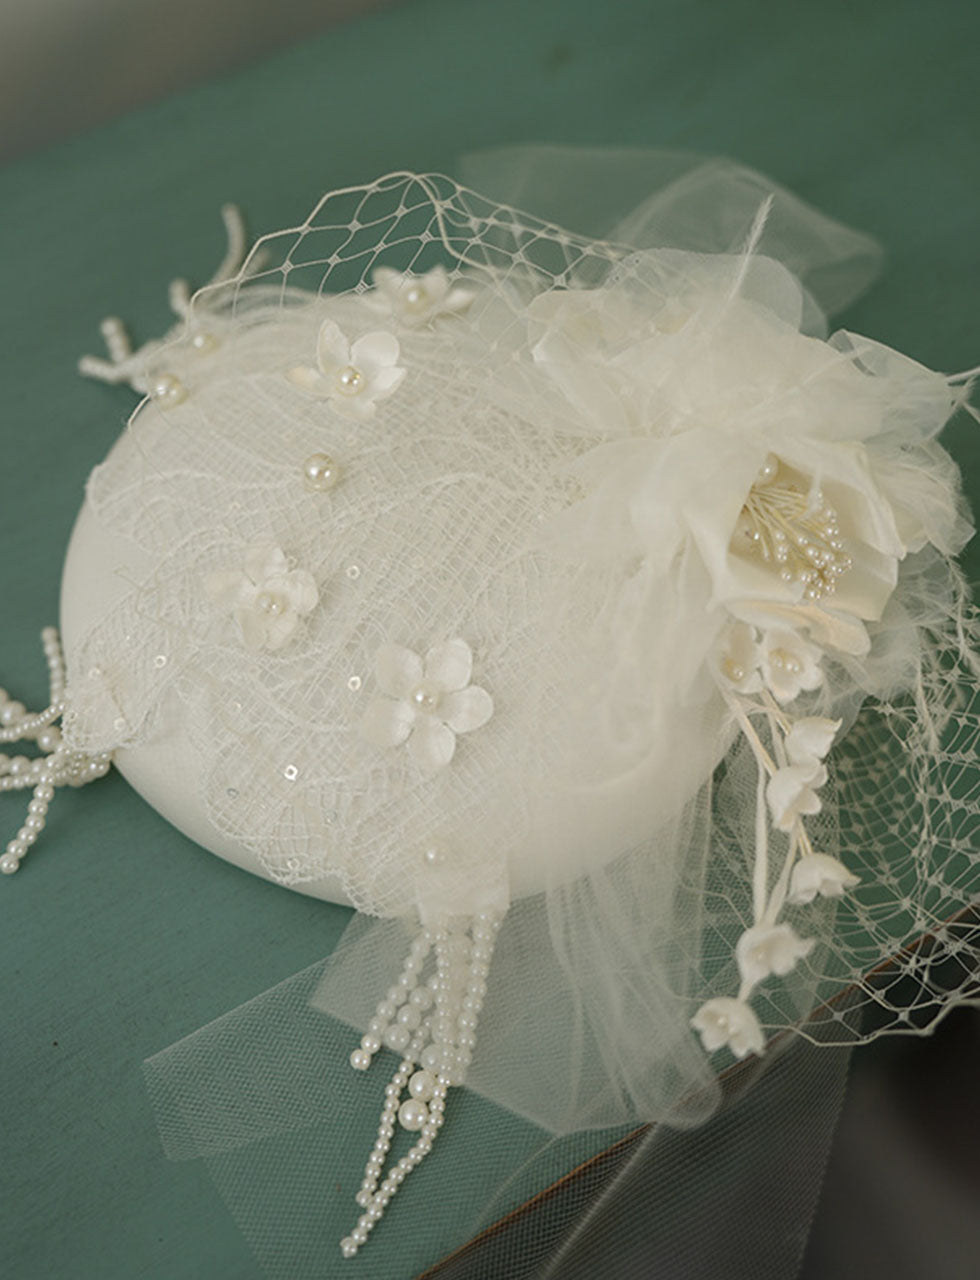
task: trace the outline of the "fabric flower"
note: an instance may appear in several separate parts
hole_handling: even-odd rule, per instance
[[[826,854],[814,853],[803,857],[794,865],[787,901],[793,904],[809,904],[818,896],[836,898],[843,896],[844,891],[857,885],[860,881],[841,861]]]
[[[781,704],[786,704],[792,701],[804,690],[810,691],[820,686],[824,678],[821,663],[823,654],[821,649],[805,640],[799,632],[786,629],[779,629],[766,632],[761,643],[760,657],[762,674],[766,685]]]
[[[724,684],[740,693],[748,694],[760,691],[763,683],[758,669],[761,657],[755,629],[742,622],[734,622],[727,627],[721,638],[717,659],[717,671]]]
[[[217,603],[232,612],[247,647],[253,650],[265,649],[278,650],[287,644],[295,632],[301,617],[310,613],[318,603],[319,593],[312,575],[304,569],[290,569],[288,560],[282,549],[274,545],[258,545],[248,550],[242,570],[217,572],[206,575],[206,590]]]
[[[741,936],[736,946],[736,958],[742,980],[754,986],[770,975],[784,976],[790,972],[799,960],[809,954],[814,945],[813,939],[801,939],[789,924],[759,924],[745,931]]]
[[[338,412],[347,417],[363,420],[374,416],[377,402],[391,396],[406,376],[406,369],[398,365],[400,346],[396,336],[385,331],[370,332],[350,343],[334,320],[325,319],[319,330],[316,353],[317,369],[301,365],[288,371],[289,380],[312,394],[327,398]]]
[[[822,804],[815,791],[827,781],[827,770],[819,760],[812,760],[806,763],[785,766],[776,770],[767,784],[766,794],[774,824],[779,830],[790,832],[800,816],[813,815],[821,810]]]
[[[691,1025],[700,1035],[705,1051],[711,1053],[726,1045],[737,1058],[742,1059],[750,1053],[762,1055],[765,1045],[764,1034],[755,1013],[745,1001],[727,997],[716,997],[709,1000],[702,1006],[691,1020]]]
[[[657,261],[657,297],[683,296],[684,324],[674,332],[628,287],[570,291],[571,297],[533,306],[530,336],[535,367],[563,396],[569,428],[600,441],[574,467],[587,496],[553,523],[556,543],[575,559],[641,554],[667,574],[686,569],[693,553],[706,569],[709,608],[721,606],[758,628],[803,627],[823,646],[862,656],[870,647],[866,623],[879,619],[897,584],[899,561],[931,539],[941,546],[947,534],[930,494],[936,488],[925,434],[919,452],[923,465],[918,478],[910,461],[896,466],[885,438],[896,392],[886,377],[869,377],[859,350],[848,354],[791,329],[800,314],[778,317],[746,299],[732,299],[725,266],[680,254],[670,263]],[[945,394],[930,374],[925,376],[936,399]]]
[[[383,646],[376,658],[376,680],[385,697],[374,700],[361,723],[362,737],[377,746],[392,747],[407,742],[411,757],[420,768],[431,774],[451,762],[455,751],[457,734],[471,732],[486,724],[493,712],[493,702],[486,690],[470,684],[472,669],[472,653],[466,641],[456,638],[430,648],[424,658],[405,648],[393,645]]]
[[[796,765],[809,764],[814,761],[821,761],[826,757],[841,726],[842,721],[819,717],[803,717],[795,722],[786,736],[784,745],[790,763]]]
[[[376,299],[384,309],[395,315],[401,323],[411,327],[422,326],[440,315],[456,313],[466,309],[476,296],[473,290],[454,284],[445,267],[439,264],[423,274],[403,273],[387,267],[378,267],[372,275],[377,291]]]

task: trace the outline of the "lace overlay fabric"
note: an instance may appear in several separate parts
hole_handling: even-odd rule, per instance
[[[691,169],[596,241],[477,195],[444,178],[397,175],[325,198],[304,224],[263,240],[237,277],[197,294],[179,337],[150,351],[141,377],[151,393],[88,488],[101,527],[131,544],[147,567],[69,655],[69,743],[88,752],[133,749],[178,724],[195,756],[209,821],[286,886],[336,879],[361,913],[314,999],[344,1024],[364,1030],[418,930],[441,920],[502,916],[468,1086],[554,1134],[645,1120],[701,1121],[717,1103],[716,1052],[744,1057],[790,1027],[825,1044],[935,1021],[952,1001],[975,998],[974,931],[964,913],[980,884],[978,621],[953,558],[971,533],[956,468],[936,437],[964,397],[963,387],[870,340],[841,331],[825,341],[825,312],[864,287],[875,247],[779,192],[766,204],[757,174]],[[715,242],[679,247],[677,227],[726,198]],[[911,976],[921,989],[915,1016],[891,992]],[[860,1030],[853,1001],[873,1002],[886,1016]]]

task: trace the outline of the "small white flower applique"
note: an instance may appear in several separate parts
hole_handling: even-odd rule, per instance
[[[787,902],[798,905],[809,904],[818,896],[833,898],[842,897],[846,889],[852,888],[859,883],[859,877],[850,872],[844,864],[832,856],[819,853],[811,853],[801,858],[793,869]]]
[[[787,629],[778,629],[765,632],[760,649],[760,662],[763,679],[781,705],[791,702],[804,690],[811,691],[821,686],[824,677],[821,665],[823,650],[805,640],[799,632]]]
[[[377,403],[395,393],[406,374],[406,369],[398,365],[400,346],[396,336],[386,331],[372,331],[350,343],[334,320],[326,319],[321,325],[317,340],[316,355],[317,367],[299,366],[289,370],[287,376],[296,385],[317,396],[326,398],[337,411],[347,417],[363,420],[374,416]]]
[[[252,650],[279,650],[293,638],[301,617],[310,613],[318,603],[319,593],[312,575],[307,570],[291,568],[284,552],[279,546],[262,544],[247,551],[242,570],[209,573],[205,580],[206,589],[217,604],[231,611],[240,629],[245,645]]]
[[[493,703],[488,691],[470,684],[472,669],[472,653],[468,644],[459,637],[430,648],[424,658],[405,648],[393,645],[384,645],[377,654],[375,672],[378,685],[384,697],[376,699],[368,709],[361,724],[361,734],[366,740],[379,747],[392,747],[407,743],[410,755],[417,765],[426,772],[435,772],[449,764],[455,753],[457,734],[470,732],[484,726],[493,714]]]
[[[691,1025],[700,1035],[705,1051],[710,1053],[727,1046],[739,1060],[751,1053],[762,1054],[765,1044],[763,1031],[756,1015],[750,1006],[744,1001],[728,997],[717,997],[707,1001],[692,1018]]]
[[[373,274],[373,281],[377,291],[375,299],[383,309],[396,316],[399,321],[409,327],[421,326],[441,315],[458,313],[466,309],[474,299],[475,291],[454,284],[445,266],[438,265],[423,274],[404,273],[387,267],[378,267]]]
[[[800,817],[818,814],[823,805],[816,791],[827,781],[827,770],[819,760],[813,760],[802,764],[790,765],[777,769],[767,784],[766,794],[774,825],[781,831],[791,831]]]
[[[790,762],[797,765],[823,760],[827,755],[842,724],[842,720],[833,720],[823,717],[803,717],[794,723],[786,736],[784,745]]]
[[[759,670],[761,655],[754,628],[743,622],[733,622],[724,631],[718,651],[717,670],[725,685],[742,694],[758,693],[764,687]]]
[[[795,723],[786,735],[785,746],[789,764],[777,769],[767,784],[767,797],[774,824],[781,831],[791,831],[799,817],[820,813],[822,804],[816,790],[826,783],[828,775],[823,762],[842,723],[821,717],[804,717]]]
[[[745,931],[741,936],[736,946],[736,958],[742,980],[753,986],[770,975],[784,976],[791,972],[798,960],[808,955],[814,945],[813,939],[801,939],[789,924],[759,924]]]

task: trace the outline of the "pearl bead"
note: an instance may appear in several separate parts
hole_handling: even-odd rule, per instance
[[[429,1044],[422,1052],[420,1060],[424,1068],[431,1072],[437,1071],[441,1067],[443,1059],[441,1047],[434,1044]]]
[[[352,1067],[357,1070],[365,1070],[371,1065],[372,1055],[363,1049],[358,1048],[350,1054],[349,1060]]]
[[[9,774],[16,776],[22,776],[30,770],[31,762],[26,756],[16,756],[11,759],[9,763]]]
[[[339,469],[333,459],[326,453],[318,452],[308,456],[303,465],[303,473],[305,482],[308,488],[317,492],[326,492],[335,486],[339,478]]]
[[[26,712],[26,708],[20,701],[7,701],[0,709],[0,725],[6,726],[10,726],[25,716]]]
[[[4,856],[18,860],[23,857],[27,850],[27,842],[18,836],[8,842]]]
[[[162,373],[155,380],[151,386],[150,393],[151,398],[167,407],[173,407],[181,403],[187,397],[187,390],[183,383],[174,375],[169,373]]]
[[[410,1030],[414,1030],[419,1026],[421,1019],[421,1013],[414,1005],[407,1004],[399,1010],[397,1017],[398,1023],[406,1027]]]
[[[353,366],[347,365],[336,376],[336,384],[339,391],[343,394],[352,396],[358,394],[363,390],[364,382],[363,374]]]
[[[379,1036],[369,1033],[363,1036],[360,1043],[363,1050],[370,1054],[377,1053],[381,1047],[381,1041]]]
[[[15,873],[18,869],[20,864],[19,858],[7,852],[2,856],[0,856],[0,873],[7,875]]]
[[[413,689],[410,695],[410,701],[418,710],[429,713],[433,712],[438,708],[441,698],[442,690],[430,682],[424,681]]]
[[[778,470],[779,464],[778,460],[774,455],[770,454],[759,469],[756,479],[756,483],[765,484],[772,480],[775,476]]]
[[[420,1131],[429,1118],[429,1112],[424,1102],[414,1098],[405,1101],[399,1108],[398,1119],[401,1127],[410,1132]]]
[[[410,1079],[408,1085],[409,1092],[415,1098],[425,1102],[432,1097],[435,1087],[435,1078],[428,1070],[421,1070],[414,1073]]]
[[[37,740],[38,745],[41,750],[49,753],[54,751],[61,745],[62,741],[60,732],[55,726],[51,726],[38,735]]]
[[[427,292],[423,286],[419,285],[413,285],[403,293],[403,298],[407,309],[414,312],[421,311],[425,309],[429,301]]]
[[[410,1033],[408,1028],[398,1024],[394,1024],[387,1029],[384,1036],[384,1043],[390,1048],[397,1052],[403,1051],[408,1045],[410,1038]]]
[[[279,617],[287,608],[287,602],[282,596],[272,592],[262,591],[256,598],[256,606],[269,617]]]
[[[199,331],[192,336],[191,341],[191,347],[199,354],[207,354],[214,350],[219,344],[218,338],[212,333],[205,331]]]
[[[348,1258],[356,1255],[358,1246],[351,1237],[346,1237],[341,1240],[340,1247],[343,1256]]]

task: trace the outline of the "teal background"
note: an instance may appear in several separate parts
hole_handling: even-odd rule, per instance
[[[791,3],[779,0],[501,0],[413,0],[392,11],[351,24],[234,76],[204,86],[0,171],[0,599],[3,611],[0,680],[15,696],[40,705],[45,693],[38,631],[56,617],[60,564],[87,473],[113,442],[135,401],[127,390],[83,382],[73,370],[79,354],[100,350],[98,321],[109,312],[123,315],[141,340],[167,327],[166,283],[178,273],[202,281],[223,252],[218,207],[229,198],[242,205],[256,234],[299,221],[324,190],[402,168],[450,170],[461,151],[514,141],[648,144],[730,155],[762,170],[830,213],[879,237],[889,254],[885,278],[846,318],[846,323],[947,372],[980,364],[980,132],[975,79],[980,7],[966,0]],[[207,856],[167,826],[115,775],[93,788],[59,796],[43,839],[18,875],[0,882],[0,1273],[22,1280],[257,1280],[259,1271],[201,1166],[163,1161],[141,1079],[141,1060],[330,951],[347,913],[275,888]],[[980,506],[980,431],[962,414],[946,437]],[[22,798],[0,802],[0,830],[13,835],[23,812]],[[975,582],[980,558],[972,546],[966,564]]]

